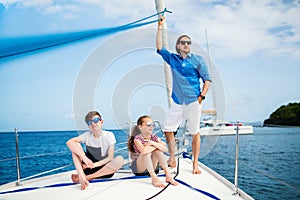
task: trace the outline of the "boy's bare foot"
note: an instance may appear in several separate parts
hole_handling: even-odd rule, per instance
[[[161,187],[162,188],[166,186],[160,181],[160,178],[159,180],[156,176],[155,178],[152,178],[152,185],[154,185],[156,187]]]
[[[81,190],[85,190],[87,186],[88,188],[89,184],[89,181],[86,180],[82,182],[81,185]]]
[[[81,185],[81,190],[85,190],[85,188],[89,186],[89,182],[88,179],[87,181],[85,177],[81,179],[79,178],[78,174],[73,174],[72,173],[71,178],[74,184],[75,183],[80,183]]]
[[[81,190],[85,190],[87,186],[88,187],[89,186],[89,182],[86,178],[85,176],[81,177],[78,176],[80,184],[81,184]]]
[[[75,183],[79,183],[79,179],[77,174],[73,174],[72,173],[71,178],[74,184]]]

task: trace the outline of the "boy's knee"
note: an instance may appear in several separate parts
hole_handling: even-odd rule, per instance
[[[124,163],[125,162],[123,157],[122,156],[118,156],[114,158],[116,159],[115,160],[119,163],[123,165]]]

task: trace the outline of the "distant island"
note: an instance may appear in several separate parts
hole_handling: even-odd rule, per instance
[[[300,126],[300,103],[289,103],[288,105],[284,105],[279,108],[271,114],[269,118],[264,121],[264,126],[272,126],[276,125],[276,126],[280,125],[287,126]]]

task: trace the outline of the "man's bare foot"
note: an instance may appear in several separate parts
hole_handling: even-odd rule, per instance
[[[166,186],[160,181],[160,178],[159,180],[156,176],[155,178],[152,178],[152,185],[154,185],[156,187],[161,187],[162,188]]]
[[[171,175],[166,175],[166,182],[167,182],[175,186],[178,185],[178,182],[173,179]]]
[[[175,168],[176,166],[176,160],[169,159],[167,162],[168,166],[172,167],[170,168]]]
[[[72,173],[71,178],[74,184],[75,183],[79,183],[79,179],[77,174],[73,174]]]
[[[202,173],[199,169],[197,164],[196,167],[194,164],[192,173],[195,174],[201,174]]]

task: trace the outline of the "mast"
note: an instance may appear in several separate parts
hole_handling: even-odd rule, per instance
[[[171,104],[171,99],[172,87],[171,89],[172,81],[171,70],[169,65],[164,61],[164,68],[166,87],[167,91],[168,103],[169,108]],[[168,49],[167,31],[167,28],[166,21],[163,26],[163,30],[161,31],[162,37],[162,41],[163,47],[167,48]],[[156,9],[157,13],[162,12],[165,8],[165,1],[163,0],[155,0]],[[157,16],[160,18],[161,16],[162,15]]]
[[[210,115],[214,115],[215,116],[215,120],[218,119],[218,113],[216,107],[215,91],[215,87],[213,82],[210,87],[211,88],[212,96],[212,104],[213,108],[208,111],[210,111],[209,113]],[[208,33],[207,28],[205,31],[206,35],[207,45],[207,49],[209,60],[208,67],[211,74],[212,79],[214,80],[214,72],[212,66],[212,59],[210,50],[210,46],[208,37]],[[204,112],[205,114],[205,111]]]

